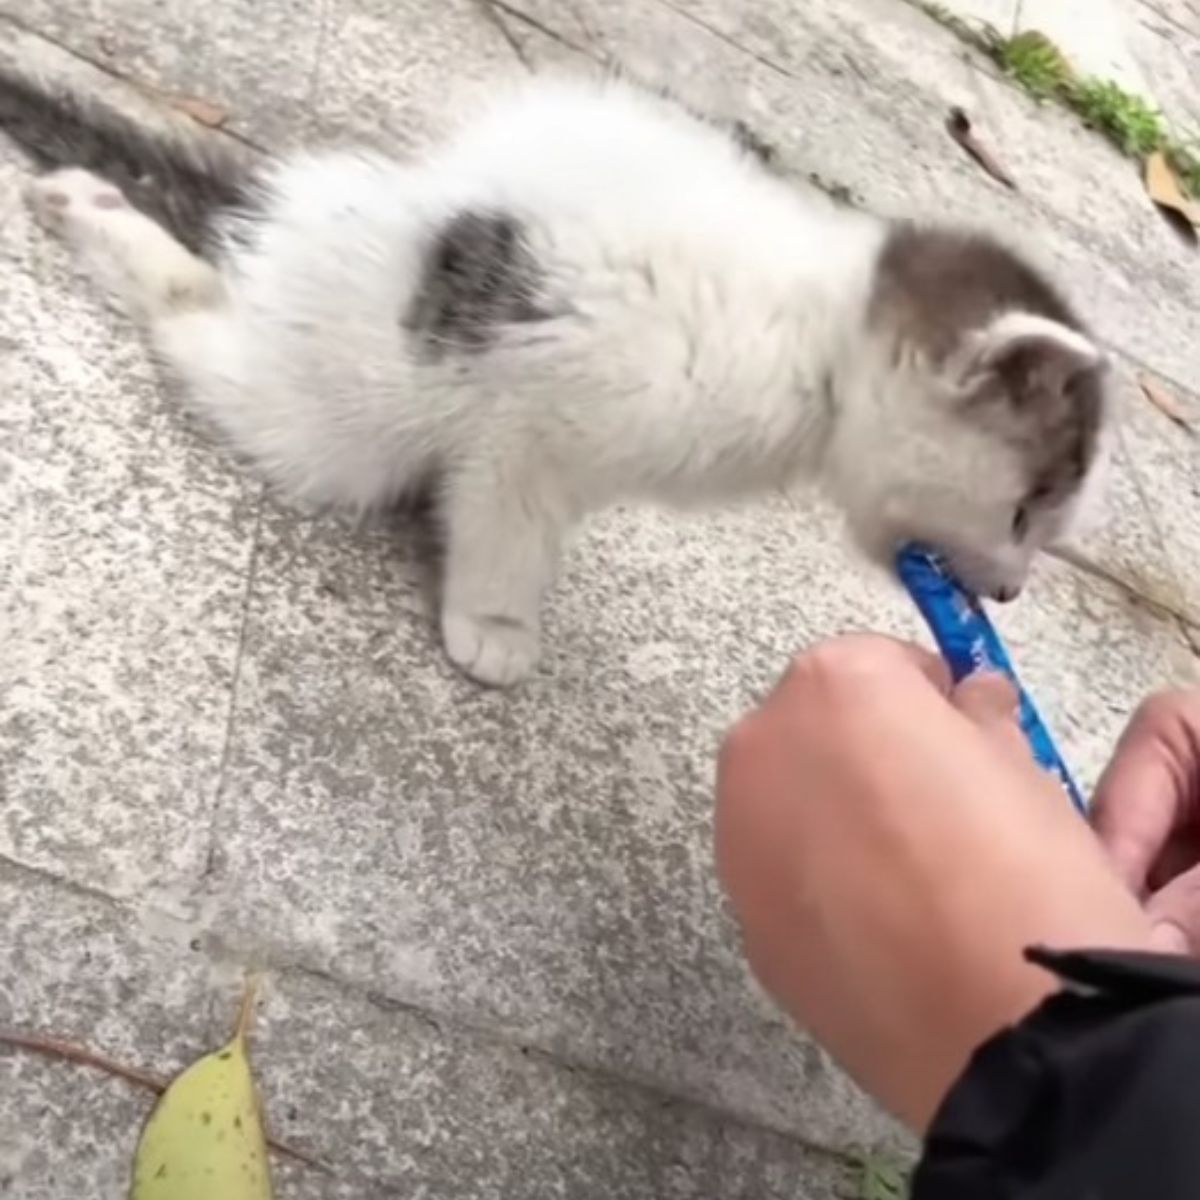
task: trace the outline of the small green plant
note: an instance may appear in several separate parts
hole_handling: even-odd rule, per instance
[[[1165,147],[1168,137],[1161,116],[1140,97],[1127,92],[1114,82],[1089,77],[1072,86],[1067,98],[1086,124],[1101,131],[1119,148],[1129,155],[1145,156]]]
[[[1126,91],[1112,81],[1088,78],[1070,86],[1064,98],[1086,124],[1102,133],[1128,156],[1143,159],[1158,151],[1166,157],[1184,190],[1194,198],[1200,199],[1200,156],[1195,139],[1182,141],[1167,127],[1161,113],[1154,109],[1142,98]]]
[[[1069,64],[1056,45],[1048,38],[1036,31],[1027,31],[1006,39],[1001,39],[996,49],[995,57],[1001,67],[1035,98],[1046,99],[1062,94],[1072,87],[1074,80],[1074,74]]]

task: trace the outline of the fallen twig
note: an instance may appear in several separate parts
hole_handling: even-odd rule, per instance
[[[9,1029],[0,1029],[0,1045],[27,1051],[93,1068],[159,1094],[166,1090],[169,1081],[147,1071],[120,1063],[88,1048],[59,1038]],[[334,1170],[327,1164],[309,1154],[273,1137],[267,1136],[267,1144],[275,1151],[323,1173],[332,1174]]]
[[[980,141],[974,131],[969,117],[961,107],[955,107],[950,110],[946,123],[947,133],[992,177],[1012,190],[1019,190],[1016,182],[988,147]]]

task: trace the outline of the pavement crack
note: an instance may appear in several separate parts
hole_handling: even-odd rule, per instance
[[[540,33],[551,40],[572,51],[597,61],[597,56],[593,50],[574,41],[539,19],[502,0],[475,0],[493,11],[494,18],[502,13]]]
[[[735,37],[719,27],[670,0],[657,0],[658,4],[703,30],[737,51],[748,56],[770,70],[790,80],[796,80],[797,76],[785,66],[756,50],[743,44]]]
[[[330,21],[330,0],[320,0],[319,5],[317,34],[315,43],[312,63],[308,76],[305,103],[310,110],[315,107],[320,89],[322,68],[325,59]]]
[[[220,821],[234,738],[237,731],[241,677],[260,553],[264,516],[267,499],[267,490],[264,484],[259,491],[243,592],[230,686],[228,708],[210,813],[208,844],[201,880],[206,880],[217,872],[219,852],[218,842]]]
[[[124,911],[128,908],[128,900],[109,893],[99,888],[70,878],[48,868],[29,863],[5,853],[0,853],[0,874],[11,873],[22,876],[28,881],[46,884],[62,889],[81,898],[98,901],[111,908]]]
[[[1093,340],[1102,348],[1122,358],[1132,365],[1147,373],[1181,393],[1200,406],[1200,395],[1194,385],[1187,384],[1177,376],[1149,362],[1138,354],[1110,339],[1096,335]]]
[[[1134,602],[1164,618],[1192,625],[1196,625],[1196,618],[1188,613],[1183,604],[1152,595],[1132,583],[1083,552],[1065,546],[1049,548],[1045,551],[1048,557],[1058,560],[1083,575],[1112,587]]]
[[[805,1150],[838,1161],[847,1160],[847,1151],[798,1134],[785,1124],[720,1106],[698,1094],[666,1084],[635,1072],[628,1073],[585,1056],[566,1054],[560,1048],[541,1045],[518,1030],[500,1029],[468,1014],[437,1011],[418,1001],[402,999],[323,967],[302,963],[275,963],[268,966],[282,977],[291,976],[309,980],[350,995],[391,1016],[418,1022],[446,1042],[464,1040],[508,1054],[513,1054],[567,1074],[578,1075],[604,1087],[632,1091],[661,1106],[687,1108],[704,1115],[721,1126],[771,1134]],[[255,961],[260,966],[265,965],[260,955]]]
[[[523,67],[531,72],[534,67],[523,45],[510,28],[504,16],[512,17],[512,13],[504,13],[493,0],[471,0],[484,19],[503,39]]]
[[[144,99],[154,102],[164,108],[170,108],[163,101],[169,99],[170,93],[153,85],[147,84],[121,72],[108,63],[84,52],[62,39],[31,26],[11,12],[0,10],[0,24],[6,24],[27,37],[40,41],[103,75],[109,79],[131,89]],[[202,132],[197,125],[197,136],[211,136],[227,138],[260,155],[269,156],[269,150],[249,137],[224,126],[217,128],[205,128]]]
[[[42,30],[33,27],[11,12],[0,10],[0,22],[8,24],[27,36],[34,38],[54,47],[65,54],[88,65],[112,79],[135,86],[134,82],[116,70],[105,61],[89,56],[63,40]]]
[[[1139,0],[1140,6],[1148,11],[1183,35],[1190,38],[1200,37],[1200,27],[1192,27],[1183,22],[1151,0]]]

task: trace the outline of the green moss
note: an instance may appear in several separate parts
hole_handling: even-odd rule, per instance
[[[1188,145],[1181,145],[1170,141],[1166,148],[1166,155],[1184,187],[1193,198],[1200,199],[1200,149],[1196,149],[1197,143],[1193,141]]]
[[[910,1188],[908,1164],[890,1156],[881,1154],[868,1154],[863,1156],[858,1165],[858,1177],[856,1191],[856,1200],[907,1200]]]
[[[1154,152],[1162,152],[1173,168],[1182,186],[1192,197],[1200,199],[1200,157],[1194,139],[1182,140],[1168,127],[1161,113],[1154,109],[1141,97],[1126,91],[1112,81],[1088,78],[1072,86],[1063,98],[1087,125],[1101,132],[1126,155],[1143,160]]]
[[[1125,155],[1142,160],[1158,150],[1164,153],[1184,188],[1193,198],[1200,199],[1200,145],[1196,138],[1185,138],[1169,129],[1161,113],[1149,105],[1146,100],[1110,80],[1077,77],[1061,50],[1046,36],[1032,29],[1006,38],[990,25],[967,22],[937,3],[915,0],[916,7],[992,60],[1027,93],[1039,100],[1054,100],[1076,113],[1086,125],[1100,132]]]
[[[1087,125],[1104,133],[1120,149],[1130,156],[1145,157],[1157,150],[1165,148],[1169,140],[1161,115],[1138,96],[1127,92],[1114,82],[1089,77],[1070,87],[1065,98]]]

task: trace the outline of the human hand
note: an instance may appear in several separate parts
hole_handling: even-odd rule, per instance
[[[1118,871],[1143,902],[1153,924],[1152,937],[1157,950],[1200,955],[1200,690],[1163,693],[1145,701],[1129,723],[1099,784],[1092,805],[1092,820]]]
[[[1055,987],[1053,980],[1021,957],[1027,946],[1148,948],[1149,922],[1053,779],[1034,766],[1017,724],[1015,692],[1000,676],[977,676],[953,689],[941,660],[917,648],[879,637],[855,636],[829,642],[798,658],[769,698],[730,732],[720,755],[715,838],[718,868],[741,923],[748,962],[775,999],[883,1103],[921,1130],[976,1048],[996,1030],[1019,1019]]]

